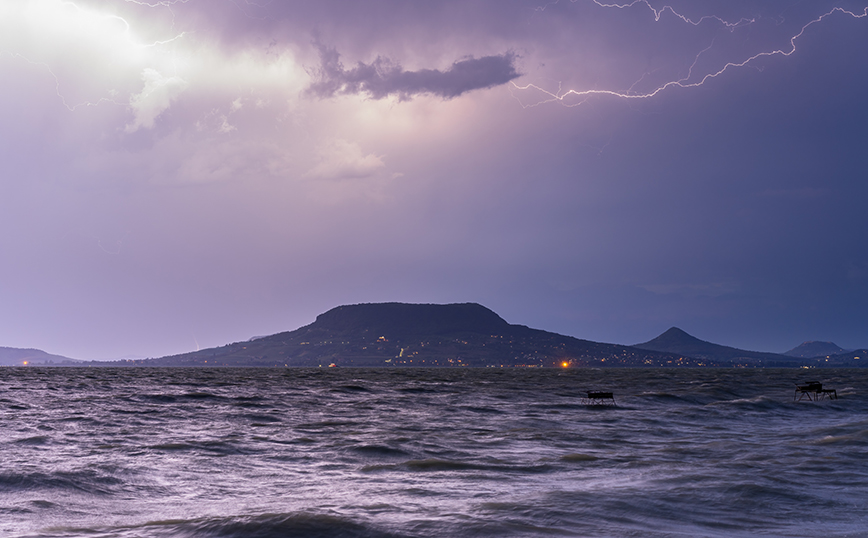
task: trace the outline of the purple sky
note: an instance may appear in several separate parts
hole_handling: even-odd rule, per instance
[[[364,302],[480,302],[512,322],[593,340],[630,344],[648,340],[674,325],[706,340],[757,350],[782,352],[806,340],[830,340],[846,348],[868,345],[868,1],[690,0],[609,5],[591,0],[386,1],[146,0],[13,0],[0,7],[0,346],[33,347],[77,358],[163,356],[297,328],[336,305]]]

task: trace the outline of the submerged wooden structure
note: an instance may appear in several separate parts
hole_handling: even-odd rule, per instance
[[[586,405],[610,405],[614,406],[615,402],[613,392],[597,391],[587,391],[587,397],[582,399],[582,403]]]
[[[828,396],[830,400],[838,400],[836,389],[824,389],[821,382],[812,381],[799,385],[797,384],[794,395],[793,401],[801,401],[806,398],[809,401],[819,401],[824,399]]]

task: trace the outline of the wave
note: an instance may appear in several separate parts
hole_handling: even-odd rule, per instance
[[[426,387],[408,387],[404,388],[399,388],[395,391],[402,393],[413,394],[440,394],[446,392],[439,387],[434,388]]]
[[[637,397],[654,401],[669,403],[687,403],[685,404],[695,403],[692,399],[683,397],[675,394],[661,391],[647,391],[639,394]]]
[[[527,465],[512,465],[505,463],[477,463],[435,458],[411,460],[396,464],[369,465],[362,468],[363,472],[389,471],[420,472],[426,473],[437,472],[473,471],[506,472],[532,474],[547,473],[555,469],[549,464]]]
[[[464,405],[459,407],[459,409],[475,413],[482,414],[491,414],[498,415],[505,414],[505,412],[501,410],[490,407]]]
[[[568,462],[584,462],[595,461],[599,459],[598,457],[588,454],[574,453],[564,455],[559,458],[561,461]]]
[[[279,536],[410,537],[459,536],[618,536],[667,537],[794,536],[805,529],[821,529],[828,537],[863,536],[868,510],[864,456],[868,441],[868,392],[849,388],[868,385],[868,370],[839,371],[821,382],[839,389],[840,401],[792,402],[793,386],[781,371],[574,371],[340,370],[137,370],[93,369],[94,382],[86,381],[82,369],[56,369],[35,377],[31,369],[0,380],[0,434],[0,535],[12,538],[270,538]],[[584,406],[579,402],[587,386],[613,390],[618,406]],[[27,411],[10,411],[8,405],[26,402]]]
[[[331,392],[352,393],[371,392],[371,390],[365,387],[358,385],[353,385],[350,384],[346,385],[342,385],[331,389]]]
[[[171,395],[165,394],[149,394],[145,395],[141,395],[140,398],[145,401],[156,403],[175,403],[177,400],[177,398]]]
[[[241,417],[252,421],[255,423],[281,423],[282,419],[273,415],[252,413],[242,414]]]
[[[207,392],[201,391],[193,391],[182,394],[180,397],[187,399],[198,400],[207,400],[211,399],[220,400],[226,399],[224,397]]]
[[[761,410],[766,411],[771,410],[788,408],[790,402],[773,399],[764,395],[761,395],[750,398],[743,398],[710,402],[705,406],[712,407],[725,407],[730,406],[740,408],[746,410]]]
[[[212,517],[189,520],[173,520],[149,522],[137,525],[95,528],[59,528],[40,535],[43,538],[70,538],[84,536],[95,538],[333,538],[399,538],[406,536],[380,529],[372,525],[333,515],[301,512],[289,514],[270,514],[224,517]]]
[[[868,445],[868,429],[859,431],[837,435],[828,435],[818,439],[813,440],[811,444],[822,445],[860,446]]]
[[[325,421],[314,422],[310,422],[297,424],[293,427],[298,430],[319,430],[323,429],[358,425],[358,423],[354,421],[342,420],[323,420]]]
[[[44,445],[50,443],[50,437],[43,435],[39,435],[26,438],[18,439],[14,441],[16,444],[27,445]]]
[[[381,456],[389,456],[393,457],[398,456],[406,456],[408,453],[400,449],[397,449],[381,445],[363,445],[354,447],[350,450],[366,455]]]
[[[245,455],[251,452],[249,449],[245,449],[238,445],[214,440],[208,440],[199,442],[167,442],[150,445],[146,448],[157,451],[194,451],[205,452],[217,455]]]
[[[0,473],[0,490],[7,492],[18,492],[40,490],[54,490],[83,492],[95,495],[107,495],[115,492],[125,482],[115,477],[94,471],[82,471],[68,472],[61,471],[53,473],[18,473],[8,472]]]

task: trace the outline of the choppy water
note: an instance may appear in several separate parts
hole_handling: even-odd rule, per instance
[[[674,536],[868,536],[868,371],[728,370],[707,370],[237,369],[0,368],[0,537],[238,537],[329,536],[352,537],[533,536],[653,537]],[[817,380],[838,390],[838,401],[792,403],[795,381]],[[579,400],[588,389],[613,390],[618,407],[587,407]]]

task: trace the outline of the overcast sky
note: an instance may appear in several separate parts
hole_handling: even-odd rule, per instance
[[[611,3],[589,0],[322,1],[318,0],[11,0],[0,3],[0,346],[30,347],[77,358],[152,357],[209,347],[297,328],[336,305],[366,302],[480,302],[511,322],[597,341],[631,344],[646,341],[675,325],[705,340],[756,350],[782,352],[807,340],[830,340],[846,348],[868,343],[868,0],[690,0]]]

